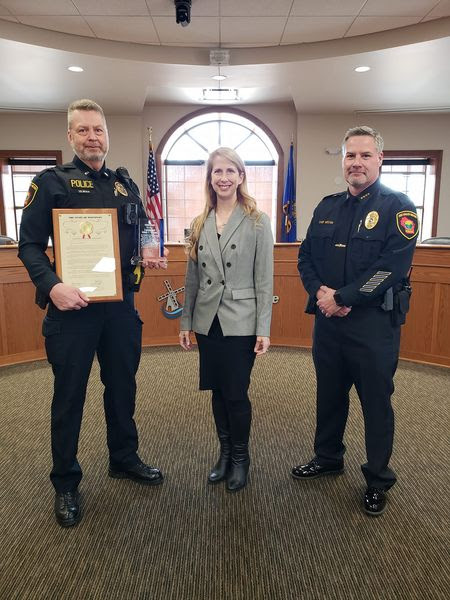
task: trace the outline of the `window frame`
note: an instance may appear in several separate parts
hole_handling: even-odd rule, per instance
[[[49,159],[56,158],[56,164],[62,164],[62,150],[0,150],[0,174],[3,175],[4,168],[10,159],[27,159],[25,158],[34,159],[38,158]],[[0,235],[6,235],[6,223],[4,199],[3,188],[0,177]]]
[[[284,185],[284,153],[281,146],[273,132],[259,119],[252,114],[229,106],[220,106],[214,105],[191,112],[185,115],[175,122],[167,131],[160,141],[156,150],[155,156],[158,176],[160,182],[163,182],[162,175],[163,166],[161,158],[163,150],[169,139],[174,132],[188,121],[196,117],[210,113],[233,113],[249,120],[262,130],[270,139],[278,154],[277,184],[276,223],[276,241],[281,240],[282,214],[282,205]]]
[[[436,237],[437,232],[440,192],[442,161],[443,150],[384,150],[383,155],[385,159],[413,159],[415,158],[430,159],[430,165],[434,168],[435,174],[435,183],[433,209],[433,213],[431,233],[431,237]]]

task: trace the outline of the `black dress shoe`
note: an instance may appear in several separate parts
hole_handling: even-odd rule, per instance
[[[364,495],[364,509],[367,514],[373,516],[379,516],[385,511],[386,507],[386,495],[385,490],[380,488],[368,487]]]
[[[300,479],[304,480],[309,479],[314,479],[322,476],[331,475],[337,475],[342,474],[344,471],[342,464],[336,467],[322,466],[315,461],[315,458],[308,463],[304,465],[299,465],[293,468],[291,472],[292,477],[296,479]]]
[[[73,491],[56,493],[55,496],[55,502],[54,507],[56,519],[59,525],[63,527],[70,527],[76,525],[81,519],[82,515],[79,504],[79,493],[77,489]]]
[[[118,479],[130,479],[139,483],[147,485],[155,485],[163,483],[163,476],[161,472],[158,468],[140,462],[135,465],[125,468],[115,468],[110,465],[109,470],[109,476]]]

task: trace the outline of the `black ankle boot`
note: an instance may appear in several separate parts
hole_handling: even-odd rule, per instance
[[[231,438],[229,428],[229,421],[225,401],[219,390],[213,390],[212,397],[212,409],[217,433],[220,445],[220,452],[219,459],[210,472],[208,476],[208,483],[219,483],[225,479],[231,463]]]
[[[220,446],[220,452],[219,459],[210,472],[208,476],[208,483],[218,483],[224,480],[228,473],[230,467],[231,461],[231,441],[229,436],[219,436]]]
[[[248,448],[248,443],[244,442],[238,442],[233,444],[231,462],[231,467],[228,474],[227,481],[227,491],[234,492],[238,491],[246,486],[248,473],[250,464],[250,460]]]

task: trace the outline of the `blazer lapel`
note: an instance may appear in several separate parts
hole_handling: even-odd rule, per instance
[[[228,221],[224,228],[224,229],[219,241],[220,250],[222,253],[224,249],[229,241],[231,237],[246,215],[246,214],[239,203],[235,208]]]
[[[204,225],[203,229],[210,249],[213,256],[223,277],[224,275],[224,271],[223,266],[217,233],[215,221],[215,211],[213,208],[209,213]]]

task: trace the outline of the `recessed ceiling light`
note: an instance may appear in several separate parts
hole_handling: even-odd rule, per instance
[[[81,67],[77,66],[69,66],[68,69],[69,71],[76,72],[82,72],[85,70]]]
[[[212,80],[213,79],[217,81],[221,81],[226,79],[227,77],[227,76],[219,74],[217,75],[212,76]]]
[[[354,69],[357,72],[366,72],[372,69],[368,66],[359,66]]]

